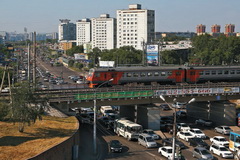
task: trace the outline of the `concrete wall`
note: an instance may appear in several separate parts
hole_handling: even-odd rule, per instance
[[[77,130],[69,139],[43,152],[36,156],[29,159],[27,160],[76,160],[78,159],[78,155],[79,137],[79,126]]]
[[[198,102],[192,103],[187,106],[187,112],[188,116],[195,117],[193,118],[199,119],[197,118],[209,119],[213,121],[216,125],[236,125],[236,105],[227,101],[211,101],[207,102]]]

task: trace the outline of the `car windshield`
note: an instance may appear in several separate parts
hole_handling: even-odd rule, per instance
[[[226,139],[224,138],[220,138],[219,141],[226,141]]]
[[[116,140],[115,140],[110,143],[115,146],[117,145],[120,145],[120,142]]]
[[[220,151],[228,151],[227,148],[224,147],[220,147]]]
[[[193,138],[194,141],[198,142],[202,142],[204,141],[200,138]]]
[[[148,134],[156,134],[152,131],[147,131]]]
[[[106,110],[105,113],[114,113],[114,111],[112,110]]]
[[[153,137],[146,137],[147,142],[153,142],[155,141],[151,138]]]
[[[202,155],[206,155],[211,154],[206,150],[201,150]]]
[[[226,130],[231,130],[231,128],[229,127],[225,127]]]
[[[199,130],[195,130],[194,132],[200,134],[203,132]]]
[[[185,124],[181,124],[181,127],[187,127],[189,126]]]

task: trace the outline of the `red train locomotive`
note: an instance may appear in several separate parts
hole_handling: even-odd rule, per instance
[[[240,66],[216,66],[204,67],[170,66],[161,66],[159,67],[130,67],[108,68],[96,68],[90,69],[89,74],[87,77],[87,81],[89,82],[89,87],[93,88],[98,86],[103,83],[112,79],[114,79],[107,84],[111,85],[121,85],[133,83],[141,83],[149,85],[153,82],[161,84],[166,84],[189,83],[193,83],[216,82],[235,82],[240,80]]]

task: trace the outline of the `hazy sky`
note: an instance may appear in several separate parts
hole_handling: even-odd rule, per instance
[[[221,25],[221,32],[224,32],[224,28],[225,24],[235,24],[235,31],[240,33],[240,0],[0,0],[0,31],[23,33],[25,26],[28,30],[28,32],[36,31],[38,33],[44,33],[57,32],[58,30],[59,19],[68,19],[74,23],[78,20],[85,18],[99,17],[100,14],[106,13],[110,14],[110,17],[116,17],[116,9],[128,9],[128,4],[141,4],[143,9],[148,9],[155,10],[155,31],[161,32],[174,31],[174,32],[181,31],[191,31],[195,32],[197,24],[205,24],[207,32],[210,32],[211,25],[216,24]]]

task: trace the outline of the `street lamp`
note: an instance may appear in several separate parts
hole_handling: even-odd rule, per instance
[[[174,107],[174,115],[173,130],[172,145],[172,160],[174,160],[175,156],[175,150],[176,136],[176,107]],[[160,95],[160,99],[161,99],[171,108],[172,108],[162,95]],[[193,98],[191,100],[186,103],[188,104],[193,102],[197,99]],[[176,98],[174,98],[173,101],[174,103],[176,100]]]
[[[97,108],[96,103],[97,99],[96,95],[97,89],[101,87],[103,85],[109,82],[113,81],[113,79],[109,79],[109,80],[104,82],[95,89],[94,96],[94,117],[93,132],[93,141],[94,155],[96,154],[96,148],[97,150],[96,141],[96,126],[97,114],[96,116],[97,113],[96,112]]]

